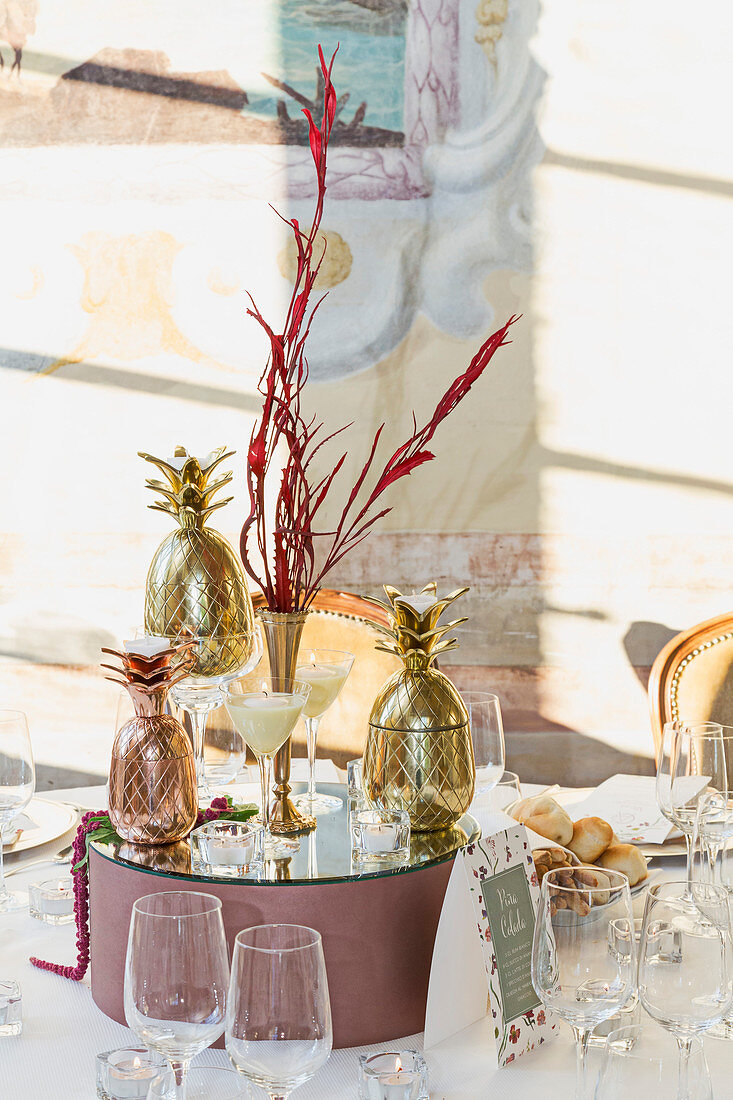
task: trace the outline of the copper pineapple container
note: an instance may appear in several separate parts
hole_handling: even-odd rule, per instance
[[[117,732],[112,751],[109,780],[109,815],[114,828],[125,841],[141,845],[168,845],[183,839],[195,825],[198,809],[195,763],[191,741],[180,723],[170,715],[164,713],[168,689],[187,675],[191,664],[190,643],[149,658],[104,649],[121,660],[122,668],[106,665],[118,675],[108,678],[126,688],[133,702],[136,714]]]

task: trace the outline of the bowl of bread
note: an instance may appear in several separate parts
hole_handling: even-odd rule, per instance
[[[539,882],[549,870],[561,871],[567,878],[565,885],[570,886],[572,880],[580,887],[592,887],[587,896],[590,903],[599,906],[607,903],[609,898],[605,893],[605,887],[610,885],[608,877],[602,873],[606,870],[622,872],[628,879],[632,889],[642,886],[648,875],[647,861],[636,845],[619,842],[609,822],[597,817],[586,817],[574,822],[564,808],[551,795],[541,794],[514,803],[507,811],[511,817],[525,825],[529,830],[549,842],[546,846],[534,847],[532,852]],[[590,905],[579,897],[574,903],[585,910],[578,915],[587,915]]]

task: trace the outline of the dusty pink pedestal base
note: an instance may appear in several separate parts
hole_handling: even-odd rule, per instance
[[[204,884],[181,876],[153,874],[107,859],[90,847],[91,980],[93,1000],[105,1014],[125,1024],[123,1002],[124,966],[132,904],[143,895],[168,890],[197,890],[214,894],[222,899],[224,923],[231,951],[234,937],[242,928],[264,923],[295,923],[313,927],[322,933],[333,1016],[335,1048],[376,1043],[423,1031],[430,965],[440,912],[453,863],[453,856],[442,863],[394,875],[337,883]]]

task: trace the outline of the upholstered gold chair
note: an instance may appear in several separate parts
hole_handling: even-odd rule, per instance
[[[714,721],[733,727],[733,611],[703,622],[675,636],[658,655],[652,667],[648,686],[655,751],[658,759],[664,723],[674,720],[691,722]]]
[[[387,616],[380,608],[358,595],[323,588],[315,598],[304,629],[300,650],[301,659],[307,661],[311,650],[322,648],[345,650],[355,655],[354,666],[338,698],[321,721],[318,737],[318,757],[330,758],[343,767],[348,760],[362,755],[367,733],[369,716],[374,699],[386,679],[402,665],[398,658],[374,649],[380,635],[375,625],[388,625]],[[305,729],[300,722],[293,736],[293,751],[296,756],[305,756]],[[252,595],[255,608],[265,605],[262,595]],[[266,676],[269,671],[266,653],[260,666]]]

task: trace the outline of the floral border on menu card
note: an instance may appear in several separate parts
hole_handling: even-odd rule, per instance
[[[500,969],[502,963],[498,956],[484,889],[484,884],[514,868],[522,867],[526,879],[532,912],[532,928],[526,928],[522,950],[526,952],[526,934],[529,934],[529,949],[530,953],[534,919],[539,903],[539,884],[526,831],[523,826],[499,831],[464,848],[464,862],[482,947],[489,988],[489,1004],[494,1025],[497,1058],[499,1066],[508,1065],[518,1057],[531,1051],[544,1042],[555,1032],[556,1026],[532,990],[528,998],[535,1003],[518,1014],[505,1015],[505,1005],[502,993]],[[525,956],[521,961],[525,974],[529,959]]]

